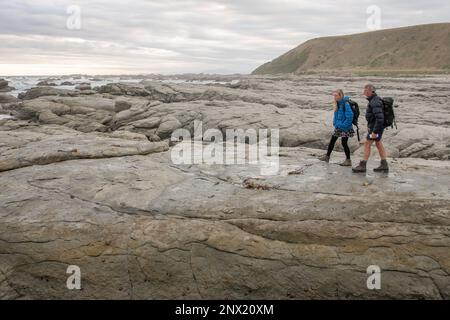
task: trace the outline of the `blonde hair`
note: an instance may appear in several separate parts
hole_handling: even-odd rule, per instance
[[[335,92],[339,93],[340,96],[343,97],[345,96],[343,90],[341,89],[337,89]]]
[[[345,96],[343,91],[342,89],[338,89],[334,91],[340,95],[340,97],[344,98],[343,97]],[[338,109],[338,104],[335,100],[334,107],[334,111],[335,113]]]

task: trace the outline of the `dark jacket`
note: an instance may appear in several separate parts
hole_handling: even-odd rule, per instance
[[[348,101],[350,97],[346,96],[342,99],[342,100],[338,102],[338,110],[334,113],[333,124],[336,129],[339,129],[345,132],[347,132],[351,130],[352,129],[353,113],[352,109]]]
[[[372,97],[368,98],[369,102],[366,112],[366,119],[368,123],[368,129],[372,132],[376,133],[380,133],[384,128],[384,120],[383,103],[380,97],[375,93]]]

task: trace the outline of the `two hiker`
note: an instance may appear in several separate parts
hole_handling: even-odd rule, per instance
[[[383,100],[376,94],[376,89],[373,85],[369,84],[364,87],[364,94],[369,102],[365,115],[368,126],[368,132],[364,146],[364,155],[358,166],[351,169],[355,172],[361,173],[366,172],[367,162],[371,153],[371,147],[374,141],[379,152],[381,160],[381,165],[373,170],[376,172],[388,172],[389,170],[385,148],[381,140],[385,126],[385,119],[383,105]],[[334,148],[336,141],[341,138],[344,151],[346,155],[346,160],[339,165],[346,166],[351,166],[350,151],[348,145],[348,139],[354,136],[353,123],[354,113],[359,112],[351,107],[349,96],[345,96],[342,90],[336,90],[333,94],[334,98],[333,105],[334,114],[333,125],[335,129],[330,141],[326,155],[319,158],[320,160],[329,162],[331,154]]]

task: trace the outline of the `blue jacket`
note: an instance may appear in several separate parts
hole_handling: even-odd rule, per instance
[[[336,129],[339,129],[345,132],[349,132],[352,128],[353,116],[353,112],[349,103],[348,104],[349,97],[345,96],[342,100],[338,102],[338,110],[334,113],[333,124]]]

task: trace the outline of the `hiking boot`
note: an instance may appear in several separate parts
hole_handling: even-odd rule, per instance
[[[321,162],[322,161],[329,163],[330,159],[330,158],[329,156],[325,154],[325,155],[322,156],[318,158]]]
[[[386,160],[381,160],[380,166],[376,168],[373,169],[374,172],[388,172],[389,170],[388,164]]]
[[[366,169],[367,161],[363,160],[361,160],[359,165],[356,167],[352,168],[352,171],[356,173],[362,173],[366,172]]]
[[[346,159],[346,160],[338,165],[347,167],[352,166],[352,163],[350,159]]]

